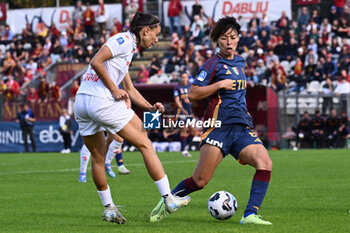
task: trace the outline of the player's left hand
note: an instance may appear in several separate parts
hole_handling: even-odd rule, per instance
[[[162,113],[164,113],[165,109],[162,103],[158,102],[154,104],[153,107],[154,110],[158,110]]]

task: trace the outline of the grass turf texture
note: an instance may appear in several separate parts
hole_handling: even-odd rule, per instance
[[[191,194],[192,200],[188,207],[181,209],[161,223],[149,223],[149,214],[160,198],[157,188],[147,173],[140,152],[124,153],[125,164],[131,171],[131,175],[119,175],[114,179],[108,178],[114,201],[123,207],[119,208],[128,221],[123,225],[102,222],[103,209],[91,177],[91,172],[89,168],[87,183],[78,183],[80,159],[78,153],[67,154],[49,153],[10,154],[0,154],[0,232],[163,232],[320,232],[350,232],[349,166],[350,156],[349,150],[300,150],[296,152],[285,150],[269,152],[274,164],[271,182],[266,198],[259,212],[267,220],[272,222],[273,226],[238,225],[247,202],[254,169],[247,166],[242,166],[229,156],[220,164],[211,181],[204,190]],[[168,175],[172,188],[184,178],[191,176],[199,154],[195,151],[192,158],[183,158],[180,153],[158,153]],[[230,220],[218,221],[211,217],[207,210],[207,201],[212,194],[220,190],[228,190],[238,199],[238,211]],[[112,168],[116,171],[115,160]]]

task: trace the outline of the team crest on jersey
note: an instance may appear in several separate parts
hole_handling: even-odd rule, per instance
[[[208,74],[204,71],[201,71],[197,78],[198,81],[203,81],[207,75]]]
[[[124,39],[122,37],[118,37],[120,38],[117,38],[117,41],[119,45],[123,44],[124,43]]]
[[[233,72],[237,75],[239,75],[239,71],[237,67],[232,67]]]

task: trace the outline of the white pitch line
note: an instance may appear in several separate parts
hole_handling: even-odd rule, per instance
[[[69,168],[71,169],[66,169],[48,170],[43,170],[39,171],[35,170],[23,171],[18,171],[4,172],[0,172],[0,175],[7,175],[26,174],[34,174],[51,173],[70,172],[74,171],[78,171],[81,169],[79,168]],[[197,160],[185,160],[181,161],[165,161],[161,163],[163,164],[177,164],[188,163],[197,162]],[[133,167],[144,166],[144,163],[133,163],[129,164],[128,162],[127,166],[129,167]],[[112,165],[111,167],[117,167],[116,165]],[[92,168],[88,167],[89,170],[92,170],[90,169]]]

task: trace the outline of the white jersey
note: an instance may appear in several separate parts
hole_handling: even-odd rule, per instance
[[[136,48],[136,38],[134,34],[128,31],[128,32],[119,33],[109,38],[103,46],[107,46],[111,50],[112,54],[112,58],[104,62],[104,65],[111,80],[118,86],[124,78],[127,72],[131,62],[134,52]],[[86,94],[100,97],[101,98],[107,98],[114,99],[108,88],[107,88],[99,78],[92,67],[89,65],[87,70],[82,77],[81,84],[78,90],[77,94]]]

